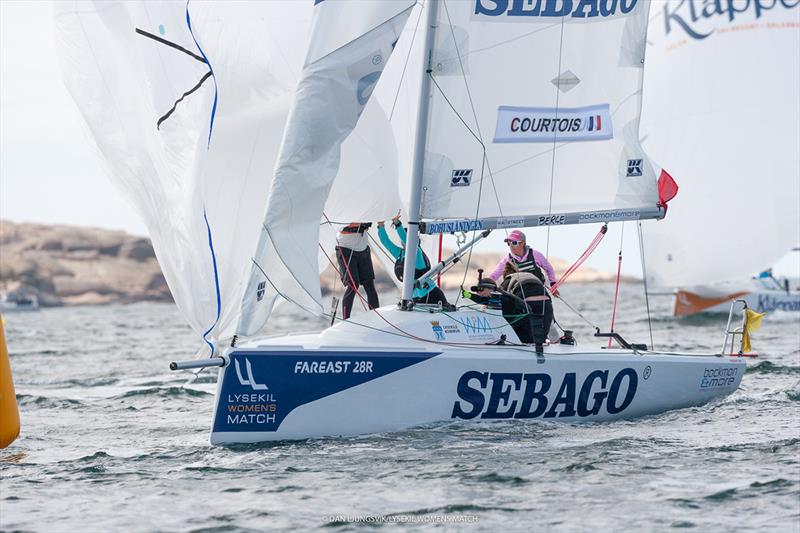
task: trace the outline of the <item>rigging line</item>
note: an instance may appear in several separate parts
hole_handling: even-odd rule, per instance
[[[413,51],[413,44],[416,38],[418,32],[418,28],[423,12],[422,4],[418,4],[422,7],[420,8],[418,18],[413,31],[409,48],[404,64],[400,79],[398,83],[388,120],[391,122],[396,106],[399,95],[403,82],[412,51]]]
[[[294,273],[286,264],[281,255],[278,251],[276,246],[274,246],[275,240],[273,239],[269,230],[265,223],[262,223],[262,228],[266,233],[269,238],[270,242],[273,243],[273,248],[275,248],[275,255],[279,260],[281,264],[286,271],[290,273],[292,279],[302,288],[305,293],[312,301],[317,302],[316,298],[310,294],[306,288],[297,278]],[[318,269],[318,265],[314,268]],[[259,265],[259,269],[263,271]],[[253,259],[254,263],[256,261]]]
[[[552,206],[554,182],[554,178],[557,137],[557,133],[554,133],[552,150],[550,186],[549,196],[548,215],[552,215]],[[565,18],[561,17],[560,37],[558,65],[556,75],[557,79],[560,75],[562,66],[563,52],[563,41]],[[559,84],[555,84],[556,94],[555,116],[558,120],[559,111],[560,89]],[[551,225],[547,225],[546,256],[549,256],[549,249],[551,229]]]
[[[568,277],[572,275],[594,251],[607,233],[607,223],[604,224],[584,251],[567,269],[562,275],[559,280],[552,285],[550,289],[551,291],[556,290],[566,281]]]
[[[380,251],[387,259],[392,259],[390,260],[396,261],[396,259],[388,253],[372,235],[367,231],[367,235],[370,241],[377,246],[377,247]]]
[[[599,328],[590,321],[581,313],[566,301],[562,296],[558,296],[558,299],[568,307],[572,311],[591,327],[594,329],[599,331]]]
[[[558,23],[554,23],[552,24],[548,24],[539,29],[522,34],[487,46],[483,48],[479,48],[473,49],[466,53],[464,57],[493,49],[530,36],[550,29],[556,27]]]
[[[625,223],[623,220],[622,225],[619,251],[618,258],[618,266],[616,280],[611,322],[610,331],[612,333],[614,332],[615,318],[617,306],[620,277],[621,273],[622,253],[624,234]],[[612,339],[610,337],[608,343],[608,348],[611,348]]]
[[[459,343],[443,341],[432,341],[412,334],[400,328],[387,319],[376,308],[371,310],[373,312],[387,324],[396,330],[402,335],[408,338],[423,342],[427,342],[439,345],[460,346],[476,346],[475,344],[469,343]],[[359,293],[356,294],[361,298],[363,303],[364,297]],[[386,330],[378,330],[382,332]]]
[[[352,319],[348,319],[347,322],[364,328],[404,338],[409,338],[430,344],[441,345],[446,345],[460,347],[479,348],[496,349],[495,345],[480,344],[474,343],[460,343],[436,341],[414,336],[405,332],[390,322],[373,308],[373,311],[389,325],[398,330],[400,333],[389,331],[358,322]],[[261,272],[279,296],[303,310],[315,316],[319,315],[342,322],[346,319],[325,312],[317,313],[309,309],[305,306],[280,291],[266,273],[254,259],[251,259],[255,265]],[[526,349],[521,346],[517,348],[510,346],[506,346],[506,349],[512,349],[528,353],[534,351],[533,348]]]
[[[484,179],[484,170],[487,162],[485,145],[480,137],[474,132],[455,108],[447,97],[435,78],[432,73],[428,73],[432,82],[455,115],[469,132],[481,146],[483,151],[481,174],[478,191],[476,209],[474,219],[478,219],[482,195],[482,190]],[[462,287],[466,278],[471,260],[473,247],[470,247],[465,269],[464,276],[462,280]],[[456,306],[461,297],[460,292],[456,299]],[[473,239],[476,235],[477,231],[473,229]]]
[[[511,163],[494,172],[495,175],[506,171],[514,167],[526,162],[548,154],[553,151],[550,149],[546,149],[527,157],[523,158],[513,163]],[[554,148],[559,149],[566,147],[568,143],[563,142]]]
[[[481,146],[485,153],[485,146],[483,141],[471,128],[466,122],[459,112],[455,108],[447,97],[442,89],[431,72],[429,75],[434,84],[448,105],[461,122],[469,132],[476,140]]]
[[[484,148],[484,157],[482,158],[481,173],[481,179],[479,185],[477,200],[476,205],[475,219],[479,218],[480,207],[482,200],[482,190],[484,182],[484,168],[488,163],[485,150]],[[472,255],[474,250],[474,246],[470,246],[468,255],[464,270],[464,274],[462,278],[461,286],[462,288],[468,274],[471,263]],[[456,306],[461,297],[460,290],[456,299]],[[473,239],[476,237],[477,231],[473,230]]]
[[[200,80],[197,84],[188,91],[183,93],[181,97],[177,100],[176,100],[171,108],[168,112],[158,119],[157,124],[157,129],[160,129],[160,125],[167,119],[171,116],[176,109],[179,103],[187,96],[193,93],[199,89],[208,78],[212,76],[212,72],[209,70]]]
[[[339,282],[342,286],[342,289],[346,287],[344,279],[342,279],[341,274],[337,266],[333,264],[333,263],[327,253],[322,246],[322,244],[318,242],[318,244],[323,253],[329,261],[338,275]],[[336,228],[333,228],[334,224],[330,220],[323,210],[322,214],[326,221],[329,226],[332,227],[337,234]],[[337,235],[336,240],[336,247],[339,243]],[[324,225],[320,222],[320,226]],[[336,284],[334,281],[334,287]]]
[[[647,285],[647,277],[645,259],[645,255],[643,243],[642,221],[638,221],[638,230],[640,254],[643,276],[643,283],[646,305],[649,331],[651,343],[651,350],[655,350],[655,347],[653,337],[651,315]]]
[[[135,28],[136,33],[149,38],[173,48],[182,52],[190,56],[203,63],[208,64],[208,61],[202,56],[194,53],[177,44],[153,34],[143,30],[139,28]]]
[[[454,47],[457,56],[462,77],[479,137],[483,148],[483,157],[489,173],[489,177],[495,197],[500,215],[504,216],[502,207],[497,190],[488,156],[488,152],[483,139],[477,114],[464,67],[460,50],[457,42],[455,36],[454,28],[452,23],[447,5],[447,1],[443,0],[443,3],[451,32]],[[483,180],[483,171],[481,178]]]
[[[481,177],[479,184],[476,206],[476,209],[474,218],[476,219],[479,217],[481,201],[482,201],[482,191],[484,180],[484,173],[487,162],[485,147],[484,149],[481,167]],[[462,289],[469,271],[469,269],[474,248],[474,246],[470,246],[466,262],[464,266],[464,274],[460,286]],[[456,306],[461,298],[461,291],[459,291],[456,298]],[[473,229],[473,240],[475,237],[477,232]]]

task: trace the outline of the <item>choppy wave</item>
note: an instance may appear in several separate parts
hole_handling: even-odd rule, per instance
[[[768,361],[760,361],[753,365],[749,365],[745,373],[752,374],[790,374],[788,375],[800,374],[800,366],[778,364]]]
[[[152,396],[162,398],[168,398],[185,396],[192,397],[200,397],[213,396],[208,392],[187,387],[177,386],[168,386],[166,387],[150,387],[131,390],[119,395],[113,397],[112,399],[119,400],[140,397],[145,397]]]
[[[82,308],[80,322],[66,320],[71,310],[52,310],[45,325],[33,315],[16,318],[7,328],[22,420],[22,437],[0,453],[0,473],[3,483],[0,530],[85,530],[87,523],[102,531],[141,530],[239,531],[386,528],[393,525],[329,520],[339,515],[396,517],[475,516],[477,524],[440,524],[440,529],[488,531],[662,530],[687,527],[700,531],[760,530],[792,531],[800,526],[796,503],[800,498],[800,338],[787,334],[800,320],[783,316],[774,324],[768,315],[754,342],[764,358],[750,362],[739,392],[706,406],[687,408],[631,421],[566,425],[545,421],[440,422],[389,434],[213,447],[208,441],[215,375],[208,371],[186,386],[190,373],[169,373],[166,363],[177,354],[193,352],[199,342],[170,305],[148,304],[128,307]],[[719,349],[725,317],[670,318],[670,303],[651,300],[653,321],[646,320],[640,288],[623,286],[616,329],[627,339],[650,342],[649,324],[657,347],[681,351]],[[570,299],[593,321],[606,316],[613,286],[571,287]],[[573,329],[581,344],[593,344],[592,331],[566,309],[558,309],[560,325]],[[280,320],[270,324],[274,333],[317,322],[301,320],[286,306]],[[96,334],[92,351],[83,350],[82,340]],[[129,342],[132,333],[146,329],[134,344]],[[125,321],[112,318],[124,311]]]

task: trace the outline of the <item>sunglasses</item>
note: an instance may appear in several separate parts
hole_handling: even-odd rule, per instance
[[[508,240],[504,241],[510,246],[515,246],[525,241]]]

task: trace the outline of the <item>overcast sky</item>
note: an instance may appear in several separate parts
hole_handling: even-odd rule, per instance
[[[0,0],[0,218],[16,221],[79,225],[124,230],[134,234],[146,235],[145,227],[133,209],[108,180],[77,109],[62,82],[55,50],[51,3],[45,1],[19,2]],[[568,260],[576,259],[598,230],[596,224],[587,227],[555,228],[550,237],[550,255]],[[620,241],[621,224],[614,224],[605,240],[586,264],[600,270],[615,272]],[[623,272],[630,275],[641,275],[638,245],[634,223],[626,223]],[[796,276],[800,273],[800,253],[789,254],[776,267],[776,271]],[[545,229],[527,230],[529,242],[544,252],[546,239]],[[497,231],[481,249],[505,250],[501,235]]]

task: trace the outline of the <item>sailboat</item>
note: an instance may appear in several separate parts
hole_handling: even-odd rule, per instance
[[[596,334],[618,345],[607,350],[559,343],[540,347],[523,344],[499,311],[460,306],[456,311],[415,303],[412,294],[496,229],[664,218],[672,179],[649,160],[638,142],[648,0],[602,2],[474,0],[470,2],[317,0],[313,5],[266,3],[59,4],[56,16],[67,83],[114,178],[136,201],[148,223],[156,252],[179,307],[206,344],[196,359],[171,363],[173,369],[220,367],[210,440],[222,444],[386,432],[444,420],[539,419],[569,422],[619,420],[707,403],[737,390],[746,366],[729,333],[719,353],[698,354],[655,352],[614,332]],[[401,300],[342,322],[322,304],[318,274],[335,240],[335,224],[386,217],[385,203],[397,191],[407,193],[408,250],[416,250],[421,237],[459,232],[473,235],[454,254],[414,281],[414,253],[406,253]],[[336,324],[320,333],[258,337],[279,300],[311,313],[330,316]],[[304,59],[295,62],[301,27],[310,20]],[[363,196],[330,204],[341,186]],[[369,198],[389,194],[378,205]],[[377,150],[386,134],[388,149]]]
[[[769,6],[747,1],[733,10],[700,9],[699,1],[667,0],[653,7],[649,28],[642,122],[643,143],[648,152],[681,177],[682,191],[664,222],[643,226],[649,288],[675,293],[674,315],[681,316],[702,312],[727,312],[733,299],[742,299],[754,311],[800,311],[800,291],[797,280],[776,280],[766,270],[800,244],[800,148],[800,3],[776,2]]]

